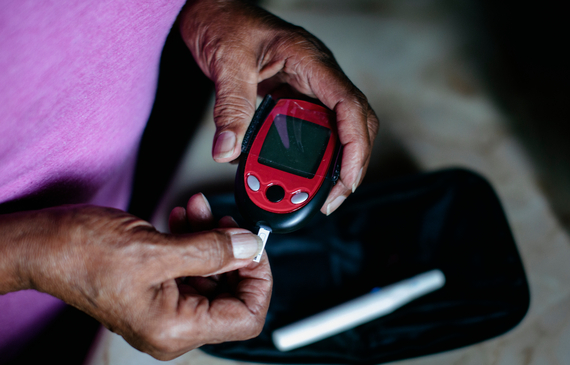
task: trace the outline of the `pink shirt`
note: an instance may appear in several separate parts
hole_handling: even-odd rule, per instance
[[[41,0],[3,0],[0,12],[0,204],[10,202],[9,207],[18,209],[17,200],[39,201],[38,208],[45,204],[88,203],[125,209],[128,203],[138,144],[150,112],[154,98],[161,52],[167,35],[183,4],[184,0]],[[14,350],[35,333],[63,304],[57,299],[34,291],[24,291],[0,296],[0,359],[8,348]]]

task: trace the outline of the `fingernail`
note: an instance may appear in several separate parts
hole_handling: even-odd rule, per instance
[[[346,198],[345,196],[341,195],[333,200],[332,202],[327,205],[327,216],[329,215],[337,209],[343,202]]]
[[[211,212],[211,207],[208,200],[203,193],[200,193],[206,205],[209,212]]]
[[[236,234],[231,237],[233,252],[235,258],[240,259],[252,258],[260,252],[262,248],[262,242],[260,238],[256,235],[249,233],[244,233],[242,234]]]
[[[232,156],[235,147],[236,141],[236,136],[234,132],[230,131],[226,131],[219,134],[216,139],[213,154],[214,159],[221,159],[226,158]]]
[[[352,186],[352,192],[354,193],[360,182],[362,176],[363,170],[363,168],[361,168],[355,181]]]

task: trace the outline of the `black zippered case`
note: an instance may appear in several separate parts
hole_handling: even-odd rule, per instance
[[[266,248],[274,276],[274,290],[265,326],[261,335],[252,340],[203,346],[202,350],[212,355],[243,361],[272,363],[375,364],[436,353],[474,344],[500,335],[517,325],[524,318],[529,306],[529,290],[523,266],[501,204],[489,183],[479,175],[461,168],[422,174],[391,181],[362,186],[331,216],[318,215],[304,229],[285,235],[271,235]],[[433,269],[441,269],[447,278],[443,288],[416,300],[388,315],[316,343],[288,352],[279,352],[270,339],[274,330],[369,292],[373,287],[382,287]],[[241,221],[232,194],[208,197],[215,216],[231,215]]]

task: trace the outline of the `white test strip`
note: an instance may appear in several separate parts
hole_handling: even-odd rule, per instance
[[[259,230],[257,235],[262,239],[263,243],[263,247],[260,253],[254,257],[253,261],[258,262],[260,262],[263,252],[264,249],[266,245],[269,235],[272,232],[269,228],[262,226],[259,229]]]
[[[417,298],[443,287],[445,283],[445,276],[441,271],[436,269],[382,288],[307,318],[281,328],[273,332],[272,336],[275,346],[281,351],[289,351],[318,341],[342,332],[390,313]]]

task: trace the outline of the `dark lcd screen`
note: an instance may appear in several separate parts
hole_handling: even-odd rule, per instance
[[[313,178],[320,164],[327,146],[331,133],[330,129],[298,118],[279,114],[275,118],[263,144],[258,159],[259,163],[281,170],[307,178]]]

